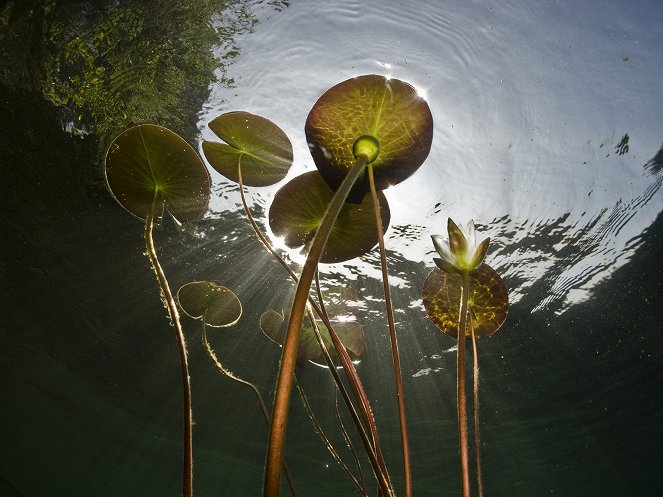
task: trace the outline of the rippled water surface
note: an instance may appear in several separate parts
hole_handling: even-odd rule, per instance
[[[315,168],[303,133],[310,107],[327,88],[353,76],[374,73],[410,82],[428,102],[434,119],[433,145],[427,161],[411,178],[386,190],[392,217],[386,239],[412,444],[414,496],[459,495],[455,401],[455,340],[439,332],[426,318],[419,292],[434,263],[430,234],[445,233],[448,216],[463,224],[473,218],[482,236],[492,237],[487,262],[502,275],[510,291],[511,310],[505,326],[491,338],[480,340],[482,445],[485,496],[654,496],[663,492],[660,474],[662,341],[661,337],[663,109],[663,12],[657,2],[437,1],[196,1],[34,2],[0,4],[0,86],[6,115],[0,125],[3,208],[0,278],[3,306],[1,346],[0,494],[10,496],[160,496],[180,494],[180,382],[177,349],[144,251],[141,222],[125,213],[111,198],[102,179],[103,152],[115,135],[130,124],[153,122],[173,128],[194,146],[215,136],[206,124],[223,111],[242,110],[270,118],[287,133],[295,149],[290,178]],[[155,234],[162,263],[174,289],[193,279],[216,279],[237,292],[245,311],[236,327],[210,332],[210,339],[227,367],[257,384],[271,403],[280,351],[261,334],[258,323],[265,309],[289,309],[295,286],[254,237],[242,211],[238,187],[211,169],[213,193],[209,211],[200,222],[179,226],[167,219]],[[267,433],[251,393],[217,374],[202,346],[197,322],[186,319],[194,403],[195,495],[260,495]],[[321,267],[322,288],[331,314],[354,317],[364,325],[368,353],[357,367],[373,405],[388,464],[400,496],[402,481],[392,365],[376,249],[357,260]],[[329,496],[357,494],[324,450],[298,399],[293,399],[286,453],[301,495]],[[328,373],[311,365],[302,371],[302,382],[327,431],[343,446],[334,421],[334,393]],[[246,189],[252,212],[266,231],[269,207],[279,185]],[[304,256],[274,240],[298,273]]]

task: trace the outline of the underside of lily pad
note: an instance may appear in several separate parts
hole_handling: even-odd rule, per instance
[[[331,320],[334,331],[347,350],[348,353],[353,360],[357,360],[365,353],[365,344],[363,328],[360,324],[354,321],[345,321]],[[303,326],[300,338],[297,360],[297,364],[301,367],[308,361],[318,365],[325,365],[324,355],[315,336],[315,332],[312,325],[309,323]],[[263,333],[271,340],[278,344],[282,345],[287,327],[287,319],[281,314],[273,310],[268,310],[261,317],[260,323]],[[322,322],[316,321],[324,344],[334,362],[338,363],[338,357],[332,342],[330,334],[326,326]]]
[[[207,141],[203,141],[202,146],[205,157],[215,170],[235,183],[239,183],[240,167],[243,185],[259,187],[275,184],[284,178],[292,164],[293,158],[292,146],[286,134],[273,122],[260,116],[241,111],[224,113],[212,120],[209,124],[210,129],[225,143]]]
[[[469,311],[476,336],[489,336],[498,331],[506,319],[509,305],[507,288],[498,273],[485,263],[470,273],[470,290],[468,302]],[[423,302],[428,316],[441,331],[454,337],[458,338],[459,306],[461,295],[461,278],[459,274],[446,272],[436,267],[428,276],[424,284],[422,295]],[[471,334],[470,322],[468,320],[467,335]]]
[[[153,208],[155,218],[160,218],[165,207],[178,222],[191,221],[201,216],[206,211],[209,200],[210,182],[207,170],[195,150],[180,136],[164,127],[148,124],[130,127],[114,139],[108,150],[104,168],[107,184],[113,196],[124,208],[134,215],[145,220]]]
[[[316,170],[299,176],[284,185],[276,194],[269,212],[269,226],[276,237],[283,237],[285,245],[291,248],[306,247],[314,237],[323,219],[334,193]],[[367,253],[378,243],[374,205],[369,195],[359,204],[345,203],[334,224],[320,261],[324,263],[332,263],[346,261]],[[387,200],[382,193],[377,192],[383,230],[386,231],[390,220],[390,212]]]
[[[308,115],[305,127],[306,138],[315,163],[332,190],[337,188],[356,160],[353,151],[356,141],[361,137],[373,137],[379,145],[379,153],[371,165],[374,169],[376,188],[382,190],[403,181],[417,170],[429,154],[433,135],[433,120],[428,104],[411,85],[402,81],[378,75],[364,75],[344,81],[327,90],[317,101]],[[369,190],[367,175],[363,175],[354,186],[348,199],[358,203]]]
[[[236,295],[226,287],[210,281],[196,281],[184,285],[177,291],[177,298],[180,306],[186,314],[195,319],[201,319],[206,325],[214,327],[225,327],[233,325],[240,319],[242,312],[242,306]]]

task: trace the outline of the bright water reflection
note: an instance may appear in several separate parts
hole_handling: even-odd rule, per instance
[[[279,15],[265,8],[263,21],[252,35],[238,41],[246,55],[229,68],[236,87],[214,89],[199,124],[205,138],[211,138],[205,122],[222,111],[244,109],[272,119],[289,134],[296,152],[292,176],[312,167],[302,127],[310,107],[325,89],[343,79],[366,73],[380,73],[408,81],[427,94],[435,122],[434,146],[424,166],[408,181],[386,191],[393,214],[387,246],[407,260],[432,263],[432,248],[427,235],[444,231],[447,216],[464,221],[472,218],[494,241],[490,260],[511,282],[514,303],[538,280],[545,281],[549,294],[534,307],[559,312],[588,297],[593,286],[628,261],[643,230],[651,224],[663,206],[660,195],[661,175],[645,167],[661,147],[662,67],[660,63],[661,11],[645,3],[604,6],[598,10],[593,2],[555,3],[520,1],[494,3],[417,1],[411,2],[295,2]],[[255,201],[267,206],[274,191],[261,190]],[[212,203],[214,211],[237,208],[223,200]],[[365,262],[361,270],[372,276],[379,274]],[[351,275],[349,267],[333,269]]]

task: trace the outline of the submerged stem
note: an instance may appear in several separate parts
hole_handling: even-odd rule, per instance
[[[192,414],[191,389],[185,340],[178,313],[176,304],[164,273],[157,256],[153,238],[154,219],[158,197],[158,190],[155,189],[152,205],[147,217],[145,227],[145,234],[147,254],[154,269],[171,320],[175,329],[180,357],[183,389],[183,429],[184,433],[183,450],[183,488],[182,493],[183,497],[192,497],[193,493],[192,485],[193,473],[192,442]]]
[[[354,475],[338,453],[327,436],[314,413],[306,395],[300,380],[296,372],[295,373],[295,384],[305,409],[315,429],[322,440],[326,448],[334,460],[341,468],[346,475],[363,495],[366,496],[366,490],[362,486],[360,482]]]
[[[312,297],[308,297],[309,303],[328,329],[335,348],[341,360],[343,369],[349,381],[360,408],[363,417],[370,430],[371,439],[369,439],[345,387],[333,366],[329,368],[350,413],[367,452],[371,464],[378,479],[382,485],[391,488],[386,469],[377,441],[377,434],[368,401],[361,385],[357,374],[347,352],[335,333],[327,315],[321,296],[319,294],[320,304],[319,306]],[[273,247],[267,238],[262,234],[249,209],[244,195],[241,170],[241,155],[238,164],[238,177],[243,208],[256,235],[269,251],[279,262],[296,283],[300,280]],[[317,264],[315,272],[317,279]],[[328,363],[332,365],[330,357]]]
[[[393,309],[391,298],[386,255],[383,234],[383,230],[379,203],[374,179],[373,166],[369,164],[368,171],[370,189],[374,207],[375,216],[380,255],[382,277],[390,339],[395,378],[401,440],[404,472],[405,497],[411,497],[412,493],[411,484],[410,456],[407,430],[403,383],[398,348]]]
[[[324,218],[314,238],[301,274],[293,302],[283,346],[281,365],[277,382],[266,464],[264,488],[264,497],[275,497],[279,495],[280,466],[282,461],[288,410],[294,372],[303,317],[312,281],[319,261],[334,223],[352,186],[363,171],[367,163],[366,158],[362,156],[357,159],[355,164],[350,170],[339,187],[328,207]]]
[[[462,497],[470,497],[469,461],[467,415],[467,411],[465,387],[465,350],[467,319],[468,303],[470,286],[468,270],[461,273],[462,282],[460,310],[459,314],[457,368],[457,405],[459,429],[460,463],[461,461],[461,479]]]
[[[352,455],[358,475],[361,487],[365,489],[365,482],[360,462],[356,451],[348,433],[343,422],[339,408],[337,390],[334,390],[334,397],[335,411],[336,415],[344,440]]]
[[[257,387],[252,383],[237,376],[231,371],[224,367],[218,358],[207,338],[206,328],[207,328],[204,316],[202,322],[202,330],[201,335],[203,344],[210,357],[221,373],[238,383],[248,387],[253,391],[256,397],[263,415],[266,426],[269,428],[270,424],[269,414],[261,394]],[[283,466],[283,470],[286,476],[293,497],[298,497],[296,490],[294,480],[284,459]]]
[[[281,265],[296,282],[298,280],[297,276],[279,254],[275,250],[269,241],[261,231],[254,219],[248,207],[245,196],[244,191],[241,169],[241,154],[238,160],[238,181],[240,194],[243,207],[249,221],[256,235],[271,254],[278,260]]]
[[[481,463],[480,450],[480,433],[479,410],[479,396],[478,392],[479,380],[479,375],[478,356],[476,342],[476,337],[474,327],[474,320],[471,310],[470,313],[470,326],[473,350],[474,378],[474,404],[474,420],[475,442],[475,456],[477,476],[477,485],[479,497],[483,497],[483,489]]]

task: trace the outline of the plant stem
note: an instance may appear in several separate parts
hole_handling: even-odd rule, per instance
[[[349,382],[354,395],[359,405],[359,409],[368,428],[371,436],[370,441],[367,437],[363,425],[357,420],[355,420],[358,430],[378,482],[380,491],[384,497],[392,497],[395,495],[380,447],[378,437],[377,430],[371,408],[360,380],[349,356],[344,346],[333,329],[328,327],[331,338]],[[333,370],[338,385],[340,380]],[[350,413],[354,416],[354,410],[350,408]]]
[[[319,276],[319,270],[316,269],[315,275],[316,291],[318,298],[320,309],[325,316],[329,317],[326,310],[323,297],[321,292],[321,288]]]
[[[338,422],[344,439],[347,446],[351,452],[357,470],[360,483],[361,487],[365,489],[365,482],[360,462],[357,453],[351,440],[348,432],[343,422],[339,408],[337,390],[334,390],[334,395],[335,411]]]
[[[469,276],[468,270],[461,273],[462,284],[461,289],[461,299],[459,315],[457,367],[457,401],[459,432],[460,459],[461,467],[461,488],[463,497],[470,497],[470,492],[468,446],[467,407],[466,403],[465,382],[465,349],[468,303],[470,287]]]
[[[483,489],[481,463],[480,452],[480,434],[479,411],[479,396],[478,392],[479,380],[479,374],[478,357],[475,332],[474,327],[474,320],[471,310],[470,313],[470,326],[473,350],[474,376],[474,420],[475,442],[475,454],[477,477],[477,485],[479,497],[483,497]]]
[[[300,380],[296,372],[295,373],[295,384],[305,409],[316,431],[321,438],[323,443],[334,460],[337,463],[363,496],[367,495],[365,490],[338,453],[327,436],[314,413],[306,395]]]
[[[308,298],[309,303],[328,329],[336,351],[340,358],[344,372],[351,386],[356,399],[359,404],[363,418],[371,433],[370,441],[353,405],[345,387],[337,373],[330,358],[326,355],[331,373],[349,411],[364,445],[370,461],[379,482],[386,488],[391,486],[384,462],[377,439],[377,434],[369,403],[353,364],[344,347],[336,335],[330,322],[320,295],[321,302],[319,306],[312,297]],[[300,281],[297,276],[272,246],[267,238],[262,234],[249,209],[244,195],[241,171],[241,155],[238,164],[238,174],[240,193],[244,210],[255,233],[268,250],[279,262],[295,282]],[[318,274],[316,265],[315,275]],[[323,353],[327,350],[322,347]]]
[[[248,207],[245,197],[242,177],[241,168],[241,159],[242,155],[239,156],[238,163],[238,181],[240,194],[243,207],[249,221],[256,235],[271,254],[278,260],[281,265],[296,282],[298,280],[297,276],[279,254],[275,250],[269,241],[261,231],[254,219]]]
[[[231,371],[225,368],[221,363],[208,340],[207,340],[205,316],[202,317],[202,331],[201,335],[203,344],[212,360],[222,374],[235,381],[250,388],[254,392],[262,412],[266,426],[269,428],[270,424],[269,414],[261,394],[257,387],[253,384],[237,376]],[[284,459],[283,466],[283,470],[286,476],[293,497],[297,497],[298,495],[296,491],[294,480]]]
[[[309,318],[313,324],[314,333],[325,358],[326,363],[347,405],[349,412],[352,417],[379,485],[380,489],[385,488],[389,492],[383,495],[393,496],[393,490],[379,444],[377,435],[377,431],[371,409],[359,378],[348,354],[344,346],[339,339],[333,328],[326,324],[330,335],[356,399],[359,404],[360,410],[371,435],[370,439],[344,387],[331,357],[321,336],[319,329],[309,311]]]
[[[182,493],[183,497],[192,497],[193,493],[192,487],[193,473],[192,440],[192,408],[190,379],[187,358],[186,344],[175,301],[162,268],[158,260],[152,234],[159,190],[155,189],[152,206],[146,220],[145,234],[147,254],[154,270],[171,320],[176,332],[181,365],[183,389],[183,428],[184,432],[183,477],[183,488]]]
[[[367,166],[371,195],[373,201],[380,254],[382,277],[390,338],[395,377],[396,392],[398,408],[404,473],[405,497],[412,497],[409,443],[407,429],[403,384],[394,317],[389,284],[387,263],[379,201],[377,196],[372,165]]]
[[[319,261],[334,223],[351,188],[366,166],[366,157],[360,156],[345,177],[331,201],[320,226],[314,238],[301,274],[293,302],[283,346],[281,365],[277,382],[266,464],[264,488],[264,497],[279,497],[280,469],[283,453],[289,403],[303,317],[312,281]]]

